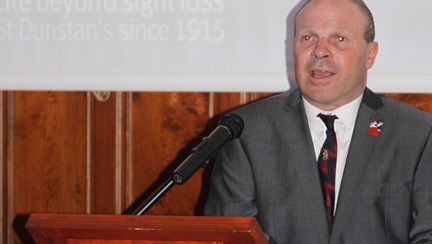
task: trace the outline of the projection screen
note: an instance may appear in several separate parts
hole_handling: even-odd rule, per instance
[[[291,0],[274,0],[270,1],[252,0],[1,0],[0,8],[0,90],[106,90],[129,91],[251,91],[274,92],[283,91],[294,87],[292,51],[293,21],[294,15],[302,2]],[[375,64],[369,74],[368,86],[378,92],[432,92],[432,16],[429,12],[432,8],[432,0],[407,1],[401,0],[367,0],[368,4],[374,14],[380,50]]]

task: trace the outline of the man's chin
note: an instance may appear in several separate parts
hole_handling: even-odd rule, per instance
[[[305,94],[303,93],[304,96],[307,101],[314,106],[325,111],[330,111],[337,107],[337,104],[334,103],[336,102],[330,98],[328,91],[318,91],[317,92]]]

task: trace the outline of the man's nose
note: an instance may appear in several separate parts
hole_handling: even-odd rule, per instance
[[[316,43],[315,47],[313,51],[313,56],[317,58],[325,58],[330,57],[331,53],[329,49],[329,44],[326,40],[320,39],[316,42]]]

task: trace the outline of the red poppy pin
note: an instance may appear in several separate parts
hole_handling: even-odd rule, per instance
[[[374,119],[373,118],[369,126],[368,133],[369,134],[373,136],[378,137],[380,135],[381,129],[382,131],[383,122],[380,122]]]

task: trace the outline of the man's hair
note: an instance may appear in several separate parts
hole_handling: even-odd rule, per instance
[[[372,14],[370,10],[364,2],[363,0],[348,0],[350,1],[358,6],[360,10],[365,16],[367,20],[367,24],[366,29],[364,35],[364,39],[369,43],[374,41],[375,39],[375,28],[374,19]],[[305,4],[301,7],[297,13],[297,16],[303,8],[313,0],[307,0]]]

